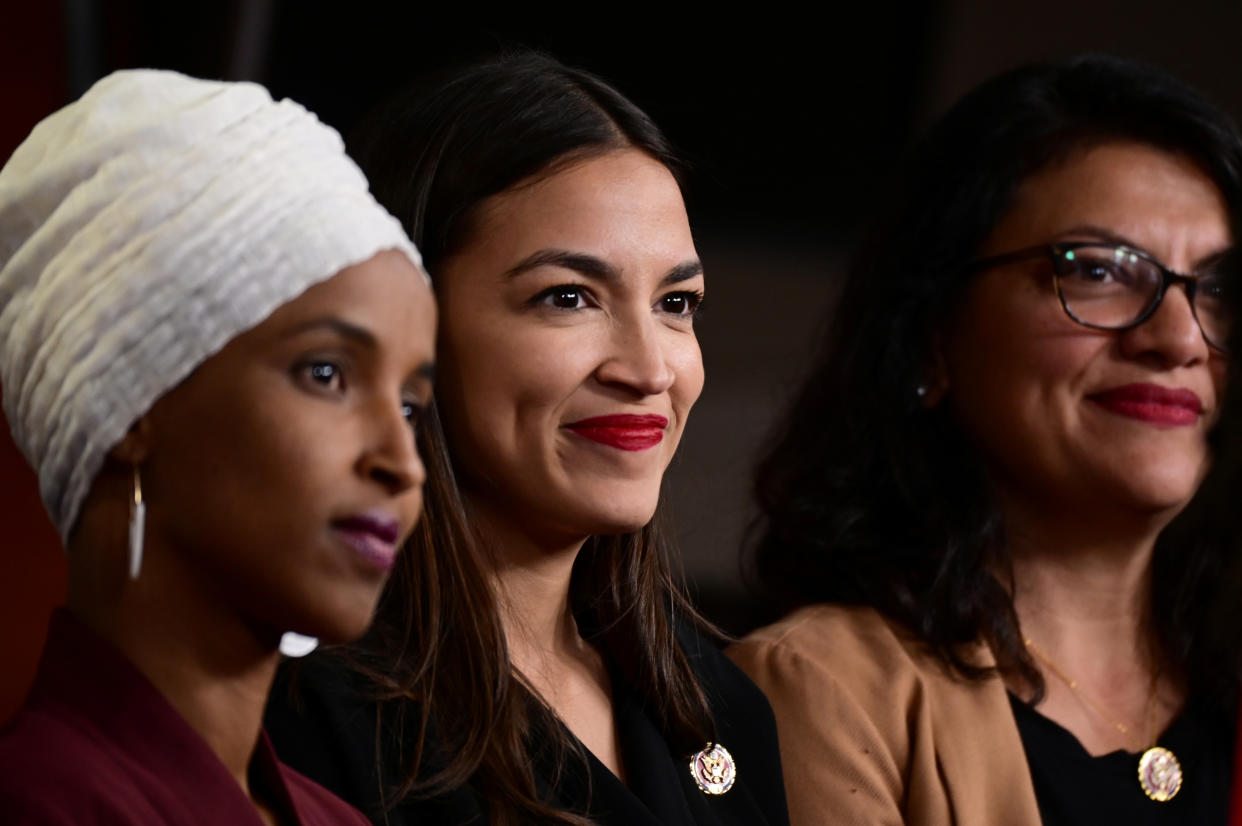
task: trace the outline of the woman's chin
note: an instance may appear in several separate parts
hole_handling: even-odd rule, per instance
[[[1169,512],[1172,516],[1184,509],[1192,500],[1201,486],[1203,475],[1198,467],[1180,466],[1175,463],[1171,463],[1158,470],[1144,474],[1136,474],[1128,480],[1127,493],[1141,510],[1156,513]]]
[[[375,599],[360,599],[344,605],[325,600],[306,611],[288,612],[278,619],[270,622],[278,636],[290,631],[302,636],[317,638],[322,645],[350,643],[362,637],[371,626],[378,602],[378,594]]]
[[[652,521],[655,513],[655,503],[641,503],[630,507],[613,507],[597,514],[596,524],[590,535],[618,535],[638,532]]]

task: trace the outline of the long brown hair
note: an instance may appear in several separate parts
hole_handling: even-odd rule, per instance
[[[471,528],[442,424],[444,412],[433,402],[420,424],[420,449],[427,465],[424,515],[389,583],[371,634],[351,653],[354,666],[373,684],[379,704],[378,731],[408,733],[397,745],[402,781],[387,800],[390,807],[409,797],[433,797],[468,785],[485,800],[493,824],[539,821],[572,824],[588,823],[581,814],[561,811],[539,793],[532,757],[535,751],[560,770],[587,758],[550,709],[513,669],[486,558]],[[524,52],[489,60],[392,99],[351,137],[351,150],[370,179],[377,198],[404,222],[434,278],[441,260],[470,240],[472,216],[481,201],[572,160],[629,147],[646,153],[676,173],[677,165],[665,138],[644,113],[600,79],[539,54]],[[714,737],[707,698],[675,636],[679,624],[706,628],[686,597],[657,520],[633,534],[590,537],[576,557],[569,602],[584,636],[603,651],[653,712],[666,740],[688,755]]]

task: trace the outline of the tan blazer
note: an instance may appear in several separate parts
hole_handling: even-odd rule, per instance
[[[904,627],[863,606],[817,605],[801,609],[777,623],[752,633],[727,653],[765,691],[775,712],[792,826],[1040,826],[1040,819],[1024,751],[1004,686],[999,678],[973,682],[948,673]],[[991,653],[982,644],[977,652],[979,665],[994,664]]]

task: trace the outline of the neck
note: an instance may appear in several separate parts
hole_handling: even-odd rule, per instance
[[[1186,692],[1177,675],[1161,668],[1161,653],[1152,615],[1152,561],[1156,538],[1168,519],[1130,519],[1128,530],[1092,530],[1092,524],[1078,519],[1029,519],[1006,510],[1005,519],[1013,572],[1012,593],[1021,631],[1044,678],[1045,692],[1039,710],[1071,732],[1090,754],[1103,754],[1117,749],[1144,750],[1180,710]],[[1027,696],[1030,687],[1010,680],[1010,689]]]
[[[471,514],[476,533],[492,560],[494,584],[512,666],[587,749],[622,780],[626,777],[615,726],[610,679],[603,655],[581,636],[571,609],[570,588],[574,564],[587,536],[537,536],[499,515],[476,507]]]
[[[275,640],[262,640],[238,616],[222,611],[186,573],[167,563],[171,555],[149,549],[142,573],[136,581],[127,581],[120,565],[90,565],[93,556],[88,552],[74,555],[69,578],[68,608],[120,651],[144,675],[215,753],[249,796],[248,769],[261,732],[263,710],[279,658]]]
[[[500,614],[514,666],[528,678],[537,681],[537,673],[545,671],[554,661],[579,658],[584,644],[571,611],[570,590],[573,566],[587,537],[537,537],[476,509],[472,512],[478,533],[492,561],[492,571]]]
[[[1013,599],[1024,634],[1049,655],[1069,649],[1105,649],[1131,659],[1139,657],[1147,666],[1152,655],[1154,635],[1151,620],[1151,566],[1156,539],[1166,520],[1131,520],[1127,531],[1090,531],[1078,520],[1037,520],[1006,512],[1006,524],[1013,569]]]
[[[1037,639],[1044,647],[1105,642],[1111,647],[1122,647],[1132,654],[1138,646],[1149,653],[1150,645],[1138,645],[1140,640],[1149,641],[1151,632],[1151,548],[1136,549],[1133,557],[1126,558],[1103,554],[1097,557],[1088,550],[1076,557],[1066,553],[1047,554],[1013,548],[1014,604],[1025,635]]]

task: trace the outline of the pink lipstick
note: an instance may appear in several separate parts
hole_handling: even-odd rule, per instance
[[[621,414],[588,418],[564,426],[585,438],[615,448],[628,451],[642,451],[653,447],[661,442],[668,424],[668,418],[658,415],[644,415]]]
[[[373,512],[360,514],[333,521],[331,525],[334,533],[348,547],[365,561],[380,571],[386,573],[390,571],[395,564],[400,528],[398,522],[385,514]]]
[[[1203,410],[1202,401],[1193,391],[1181,388],[1170,388],[1148,383],[1135,383],[1121,386],[1088,397],[1091,401],[1115,414],[1162,426],[1186,426],[1196,423]]]

